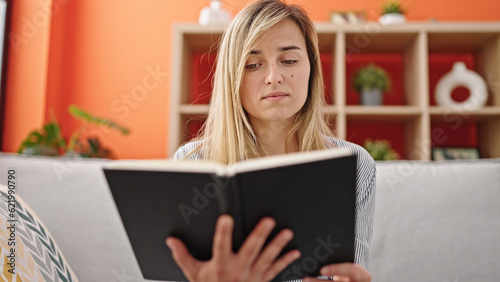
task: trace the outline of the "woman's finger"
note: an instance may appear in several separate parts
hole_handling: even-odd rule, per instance
[[[190,280],[194,279],[193,278],[193,274],[197,273],[199,266],[199,262],[195,258],[191,256],[185,245],[184,245],[182,241],[174,237],[168,237],[166,240],[166,245],[171,249],[172,255],[174,259],[181,269],[186,277]]]
[[[234,226],[234,221],[232,217],[228,215],[221,215],[217,220],[212,251],[213,258],[217,266],[218,265],[224,265],[229,257],[232,253],[232,234]]]
[[[275,221],[271,218],[267,217],[260,220],[256,226],[248,236],[238,252],[237,257],[235,268],[235,271],[246,272],[250,270],[249,268],[253,265],[256,258],[260,252],[267,238],[275,226]]]
[[[290,242],[293,237],[293,232],[289,229],[284,229],[277,235],[273,239],[264,249],[259,256],[252,268],[252,273],[262,273],[266,271],[273,263],[286,245]]]
[[[300,251],[296,250],[292,250],[284,255],[274,262],[272,266],[266,271],[262,277],[263,277],[262,281],[269,281],[275,277],[281,272],[289,265],[300,257]]]
[[[328,265],[324,267],[320,270],[321,275],[330,276],[335,276],[336,281],[364,282],[371,282],[371,276],[369,272],[362,267],[356,264],[350,263],[340,263],[338,264],[334,264]]]

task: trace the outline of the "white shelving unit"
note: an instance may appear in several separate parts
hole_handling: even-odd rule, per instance
[[[404,127],[405,152],[402,158],[409,159],[430,160],[433,143],[431,128],[434,123],[444,123],[458,120],[476,125],[479,150],[483,158],[500,158],[500,22],[461,22],[453,23],[412,23],[390,26],[381,26],[376,23],[369,23],[362,25],[335,25],[327,23],[316,23],[321,54],[329,53],[332,57],[331,75],[332,87],[328,92],[333,103],[325,106],[325,115],[334,115],[335,131],[338,138],[345,139],[348,123],[368,121],[402,123]],[[191,24],[175,25],[170,103],[170,130],[168,138],[168,153],[172,154],[184,142],[191,138],[185,123],[191,119],[201,119],[208,111],[208,106],[190,103],[192,81],[191,60],[193,54],[215,52],[214,47],[222,34],[224,29]],[[404,104],[395,106],[366,107],[346,104],[346,62],[351,55],[361,53],[384,53],[399,54],[403,57]],[[486,80],[490,95],[487,105],[481,109],[467,112],[431,105],[429,99],[429,54],[463,53],[472,54],[474,61],[474,69]]]

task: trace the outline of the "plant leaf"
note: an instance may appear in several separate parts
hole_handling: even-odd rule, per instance
[[[129,133],[129,129],[125,127],[119,125],[110,119],[98,117],[94,116],[87,112],[81,109],[74,105],[70,105],[69,110],[70,114],[74,117],[81,119],[89,123],[94,123],[94,124],[106,126],[110,128],[118,130],[123,134],[125,135]]]
[[[32,131],[22,143],[17,152],[21,154],[42,155],[48,155],[50,156],[57,155],[57,153],[61,148],[58,138],[57,138],[60,133],[60,129],[58,124],[54,122],[43,125],[42,130],[36,131]]]

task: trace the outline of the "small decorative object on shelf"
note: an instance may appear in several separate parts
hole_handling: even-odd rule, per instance
[[[438,105],[460,109],[471,110],[478,109],[482,107],[486,104],[488,96],[486,83],[480,75],[473,71],[467,69],[465,63],[461,62],[455,62],[451,71],[443,76],[438,82],[435,89],[435,100]],[[459,86],[465,86],[469,91],[470,95],[465,101],[461,102],[454,101],[451,94],[454,88]]]
[[[390,3],[386,3],[383,7],[382,14],[379,18],[379,23],[383,25],[398,24],[404,23],[406,22],[406,18],[399,2],[388,2]]]
[[[399,160],[400,156],[395,150],[391,149],[391,145],[390,142],[384,139],[382,140],[375,140],[367,139],[364,144],[364,148],[368,151],[374,160],[382,161],[391,160]]]
[[[376,105],[382,105],[382,97],[383,93],[389,88],[390,84],[390,80],[387,74],[384,69],[373,64],[371,64],[362,68],[356,72],[353,81],[353,85],[356,90],[360,93],[360,104],[363,105],[373,106]]]
[[[366,13],[363,11],[350,11],[342,12],[338,11],[340,12],[331,12],[330,15],[330,21],[335,24],[358,24],[365,23],[366,21]]]
[[[231,16],[229,12],[221,8],[221,0],[212,0],[209,7],[204,7],[201,11],[199,15],[199,25],[225,25],[229,23],[231,19]]]
[[[83,120],[85,122],[78,130],[73,132],[67,143],[62,135],[59,125],[54,115],[51,115],[51,121],[43,126],[42,130],[36,130],[30,133],[18,150],[18,154],[53,156],[62,156],[72,158],[76,157],[89,158],[108,158],[113,159],[115,155],[110,149],[104,147],[98,138],[90,136],[82,137],[85,132],[88,125],[93,124],[106,127],[117,130],[125,135],[129,133],[129,129],[123,127],[108,119],[104,118],[96,117],[85,111],[71,104],[68,110],[73,117]]]
[[[449,160],[464,160],[479,159],[480,157],[479,152],[477,148],[432,148],[432,160],[438,161]]]

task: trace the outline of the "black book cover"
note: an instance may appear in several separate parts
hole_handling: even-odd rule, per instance
[[[338,262],[354,262],[354,232],[356,157],[346,150],[339,149],[306,153],[299,153],[258,159],[236,164],[228,167],[203,163],[171,162],[117,162],[103,170],[144,279],[174,281],[186,281],[184,275],[173,259],[165,241],[168,236],[176,236],[184,242],[193,256],[201,260],[210,259],[216,220],[223,212],[232,215],[236,221],[233,239],[233,249],[237,251],[246,237],[262,217],[271,216],[278,223],[269,240],[286,226],[294,232],[294,237],[283,252],[296,248],[301,251],[301,257],[276,277],[274,281],[283,281],[305,277],[319,275],[319,269],[325,265]]]

